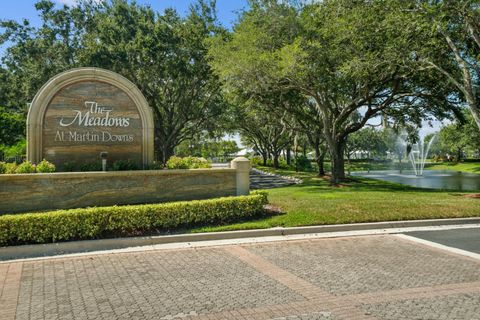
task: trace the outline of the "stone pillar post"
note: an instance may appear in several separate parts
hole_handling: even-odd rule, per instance
[[[249,195],[250,181],[249,176],[251,167],[250,162],[247,158],[241,157],[237,157],[231,161],[230,167],[236,170],[236,195]]]

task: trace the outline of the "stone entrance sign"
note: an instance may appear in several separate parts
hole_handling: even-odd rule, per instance
[[[36,163],[45,159],[53,163],[61,170],[67,163],[77,166],[87,163],[100,162],[100,153],[107,152],[110,166],[115,160],[129,160],[137,163],[140,168],[153,160],[153,115],[143,95],[133,83],[118,74],[98,68],[80,68],[70,70],[53,77],[41,88],[31,103],[27,119],[27,159]]]

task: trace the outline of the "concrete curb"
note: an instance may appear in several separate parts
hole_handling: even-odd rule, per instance
[[[248,238],[254,238],[308,234],[314,234],[368,230],[377,230],[398,228],[421,227],[480,224],[480,217],[468,218],[396,221],[366,223],[331,225],[286,228],[280,227],[265,229],[201,233],[157,236],[88,240],[65,242],[45,244],[4,247],[0,248],[0,261],[29,258],[55,256],[60,255],[127,248],[134,247],[160,245],[158,244],[181,243]]]

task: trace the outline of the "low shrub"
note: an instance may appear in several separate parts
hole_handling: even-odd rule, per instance
[[[263,160],[262,158],[257,156],[254,156],[249,158],[250,161],[252,166],[262,166],[263,164]]]
[[[94,239],[111,236],[128,236],[163,230],[167,230],[211,224],[226,224],[259,215],[264,213],[264,207],[268,202],[266,192],[255,192],[247,196],[228,197],[215,199],[155,204],[86,208],[82,209],[60,210],[49,212],[5,215],[0,216],[0,246],[25,244],[30,243],[45,243],[61,241],[84,239]]]
[[[77,165],[75,163],[71,162],[65,162],[62,166],[62,171],[67,172],[75,172],[77,169]]]
[[[102,171],[102,163],[99,161],[95,161],[93,162],[89,162],[85,163],[80,166],[80,171],[86,172],[91,171]]]
[[[51,173],[56,171],[56,169],[55,165],[51,163],[44,159],[39,163],[37,164],[36,168],[37,172],[42,173]]]
[[[154,161],[148,165],[147,170],[162,170],[164,167],[162,163],[158,161]]]
[[[192,169],[205,168],[209,168],[212,166],[211,165],[207,160],[203,158],[191,157],[185,157],[183,158],[175,156],[173,156],[167,161],[166,166],[169,169]]]
[[[0,162],[0,174],[2,174],[6,173],[7,168],[7,164],[4,162]]]
[[[295,160],[295,165],[296,169],[300,171],[307,172],[312,170],[312,166],[311,162],[306,156],[302,155],[299,155]]]
[[[114,162],[112,168],[115,171],[122,171],[137,170],[139,169],[138,164],[131,160],[118,160]]]
[[[5,174],[12,174],[16,173],[17,165],[16,163],[5,163]]]
[[[200,157],[199,158],[195,157],[185,157],[184,160],[186,162],[189,169],[207,168],[211,168],[211,164],[204,158]]]
[[[26,141],[27,140],[23,139],[13,145],[9,146],[0,146],[0,148],[3,153],[4,158],[7,159],[20,159],[25,157],[26,151]]]
[[[278,159],[279,169],[281,169],[294,170],[295,168],[293,164],[292,165],[288,165],[286,160],[284,158],[280,158]],[[250,159],[252,166],[256,167],[257,166],[264,166],[263,159],[262,157],[254,156],[256,157],[251,157]],[[267,159],[265,166],[274,168],[274,163],[273,159]]]
[[[21,174],[26,173],[34,173],[36,172],[36,168],[34,164],[29,161],[26,161],[17,166],[15,173]]]
[[[188,169],[187,165],[183,160],[183,158],[175,156],[171,156],[173,157],[170,157],[166,164],[166,167],[169,169]]]

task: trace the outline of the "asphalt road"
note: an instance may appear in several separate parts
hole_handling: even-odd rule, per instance
[[[405,233],[407,235],[448,246],[480,254],[480,228],[469,228],[467,229],[457,229],[437,231],[420,231]]]

